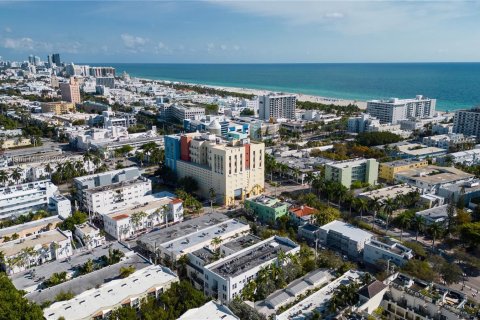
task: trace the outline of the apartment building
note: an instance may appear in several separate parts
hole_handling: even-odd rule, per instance
[[[264,143],[252,142],[248,138],[236,139],[225,141],[213,134],[205,133],[191,133],[185,134],[165,136],[165,164],[176,173],[179,178],[186,177],[192,177],[198,182],[201,196],[209,198],[211,188],[215,192],[218,202],[228,205],[234,204],[235,200],[240,200],[244,198],[261,194],[264,188]]]
[[[261,196],[255,198],[245,199],[245,209],[252,212],[258,219],[260,221],[271,224],[275,224],[278,218],[287,215],[289,206],[290,205],[278,199],[270,196],[261,195]]]
[[[33,235],[43,232],[53,230],[57,224],[61,223],[63,221],[57,216],[50,216],[45,218],[28,222],[22,224],[0,229],[0,243],[10,241],[14,237],[18,237],[18,239],[24,238]]]
[[[436,100],[423,97],[422,95],[418,95],[413,99],[403,99],[393,98],[385,100],[372,100],[367,102],[367,113],[376,118],[382,123],[390,123],[395,124],[402,120],[414,118],[426,118],[434,116],[435,110]]]
[[[102,86],[113,89],[115,88],[115,78],[113,77],[97,77],[96,80],[96,86]]]
[[[357,181],[365,182],[371,185],[377,184],[378,178],[378,169],[379,163],[374,159],[355,159],[351,160],[348,160],[325,164],[325,179],[328,181],[335,181],[350,189],[352,182]]]
[[[295,120],[296,102],[296,95],[285,94],[281,93],[272,93],[263,96],[259,96],[258,106],[259,114],[259,118],[268,121],[271,119],[286,119]]]
[[[58,115],[60,114],[64,114],[71,113],[76,111],[75,104],[62,101],[60,102],[54,102],[42,103],[41,105],[41,109],[43,113],[53,113]]]
[[[389,289],[385,294],[381,303],[381,306],[386,313],[386,319],[416,319],[420,320],[435,319],[449,320],[466,319],[472,318],[463,310],[463,306],[467,303],[467,296],[463,293],[435,283],[430,283],[402,274],[397,273],[388,278],[385,282],[389,285]]]
[[[132,167],[124,169],[116,170],[107,172],[80,177],[74,179],[74,185],[76,192],[76,199],[80,207],[91,213],[97,213],[106,207],[113,205],[126,205],[135,203],[140,198],[151,193],[152,188],[151,184],[151,180],[141,177],[138,167]]]
[[[84,292],[69,300],[54,303],[44,310],[44,317],[48,320],[56,320],[60,318],[72,320],[103,319],[109,319],[113,310],[126,306],[137,308],[145,298],[150,297],[157,298],[174,283],[179,281],[178,276],[168,268],[156,265],[152,265],[135,272],[126,278],[113,280],[97,288],[93,288]]]
[[[466,182],[472,180],[474,176],[473,175],[452,167],[426,166],[428,167],[410,169],[395,174],[395,181],[402,183],[406,183],[419,189],[422,193],[426,194],[430,193],[435,194],[438,192],[439,188],[445,185],[460,182]]]
[[[73,254],[73,250],[71,245],[72,239],[71,231],[62,231],[58,229],[52,230],[40,233],[23,238],[6,242],[0,244],[0,250],[3,254],[3,261],[0,261],[1,268],[10,275],[55,259],[59,260],[67,258]]]
[[[32,144],[31,140],[26,138],[18,137],[19,138],[14,138],[4,139],[1,141],[1,149],[7,150],[5,149],[20,148],[29,146]]]
[[[470,202],[475,199],[480,197],[480,179],[474,179],[466,182],[460,182],[444,185],[439,188],[438,192],[438,196],[442,197],[448,201],[452,201],[453,198],[454,203],[458,203],[461,200],[465,206],[469,206]]]
[[[454,120],[453,133],[461,133],[467,136],[473,136],[480,137],[480,107],[476,107],[466,110],[457,110],[455,113]]]
[[[135,202],[122,205],[114,204],[99,209],[98,212],[102,217],[104,224],[104,229],[106,233],[119,240],[125,239],[133,236],[140,231],[151,229],[156,226],[172,224],[183,221],[183,201],[177,198],[172,193],[165,192],[149,195],[138,198]]]
[[[383,261],[386,262],[388,261],[400,267],[404,265],[409,260],[413,258],[413,250],[397,242],[384,242],[377,240],[370,240],[369,242],[365,243],[363,253],[363,260],[364,262],[374,266],[378,266],[379,262]]]
[[[178,223],[159,230],[148,233],[142,236],[138,239],[137,243],[142,250],[151,254],[151,258],[164,263],[174,263],[182,256],[189,253],[211,245],[214,238],[218,239],[223,243],[231,241],[233,239],[249,233],[250,229],[250,225],[234,219],[229,219],[226,215],[213,213]]]
[[[466,136],[460,133],[447,134],[424,137],[422,143],[430,147],[436,147],[445,149],[449,150],[451,148],[455,148],[462,145],[469,145],[473,146],[476,142],[476,138],[471,136]]]
[[[80,88],[77,80],[73,78],[72,77],[69,83],[60,83],[60,88],[61,92],[62,100],[65,101],[72,103],[80,103],[81,101]]]
[[[75,225],[74,235],[83,245],[83,246],[89,250],[102,245],[105,244],[106,239],[105,238],[97,227],[90,223],[88,222],[79,225]]]
[[[115,68],[111,67],[90,67],[89,72],[90,76],[97,77],[115,77]]]
[[[213,297],[224,303],[228,303],[236,297],[240,295],[243,288],[251,281],[255,279],[261,269],[273,263],[277,262],[278,255],[281,251],[286,254],[294,254],[300,251],[300,246],[288,238],[274,236],[238,251],[203,267],[204,279],[204,291],[207,296]]]
[[[42,180],[33,182],[10,186],[0,188],[0,219],[4,219],[21,215],[32,211],[36,211],[42,209],[46,209],[50,198],[53,197],[58,188],[49,181],[51,180]]]
[[[379,178],[383,179],[389,183],[393,183],[394,181],[395,174],[399,172],[404,171],[411,169],[427,167],[428,165],[428,160],[424,159],[406,159],[404,160],[400,160],[382,163],[379,164]]]
[[[447,157],[451,159],[453,163],[457,163],[467,165],[467,166],[476,165],[480,163],[480,149],[471,149],[473,150],[469,150],[452,153],[448,154]]]
[[[319,240],[321,244],[328,246],[343,253],[343,254],[347,255],[353,259],[361,259],[361,253],[364,249],[364,245],[373,238],[373,234],[356,227],[350,224],[336,220],[331,222],[320,227],[319,236]]]

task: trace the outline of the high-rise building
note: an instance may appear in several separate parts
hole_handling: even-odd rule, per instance
[[[295,119],[296,102],[296,96],[287,94],[276,94],[272,93],[267,95],[261,96],[259,98],[258,105],[259,115],[260,119],[268,120],[272,119],[278,119],[282,118],[289,119]]]
[[[49,68],[50,67],[52,67],[53,62],[52,57],[51,55],[47,55],[47,60]]]
[[[434,115],[436,100],[423,97],[422,95],[418,95],[413,99],[403,99],[393,98],[385,100],[372,100],[367,102],[367,113],[380,120],[381,123],[390,123],[395,124],[399,121],[414,118],[424,118],[431,117]]]
[[[89,70],[89,72],[90,76],[97,77],[115,77],[115,68],[111,67],[91,67]]]
[[[241,139],[232,139],[225,141],[213,134],[196,132],[187,134],[165,136],[165,164],[176,173],[179,178],[192,177],[198,182],[201,195],[208,199],[211,195],[212,188],[218,201],[229,205],[234,204],[235,200],[239,200],[262,193],[264,188],[264,143],[251,142],[246,136]]]
[[[62,83],[61,82],[60,87],[62,98],[62,100],[69,102],[75,103],[79,103],[81,102],[80,89],[76,79],[72,78],[71,78],[69,83]]]
[[[58,53],[54,53],[52,56],[52,62],[56,64],[57,66],[61,65],[60,54]]]
[[[480,107],[475,107],[468,110],[457,110],[455,113],[454,120],[453,133],[461,133],[467,136],[476,135],[474,136],[480,137]]]

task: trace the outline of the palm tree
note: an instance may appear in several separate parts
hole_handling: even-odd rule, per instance
[[[356,209],[360,214],[360,218],[362,218],[364,213],[367,211],[368,211],[369,206],[368,201],[364,198],[355,198],[354,201],[354,205]]]
[[[369,199],[369,204],[368,202],[369,207],[373,213],[372,228],[374,228],[374,225],[376,217],[381,206],[380,199],[379,197],[374,197]]]
[[[16,183],[17,185],[18,183],[21,178],[21,173],[20,168],[15,168],[10,175],[10,176]]]
[[[416,231],[416,234],[415,241],[418,241],[418,236],[420,231],[424,229],[425,223],[425,219],[421,216],[416,214],[412,221]]]
[[[0,182],[5,186],[9,179],[9,177],[7,172],[3,170],[0,170]]]
[[[215,250],[216,250],[220,249],[217,247],[222,243],[222,239],[219,237],[214,237],[211,241],[212,248],[213,246]]]
[[[142,212],[136,212],[131,215],[130,219],[132,223],[134,226],[134,230],[136,231],[143,221],[148,215],[147,213],[140,211]]]
[[[409,217],[407,215],[403,214],[402,214],[398,216],[397,220],[401,230],[400,241],[402,241],[403,237],[403,233],[404,229],[408,228],[409,227],[411,222]]]
[[[432,251],[433,249],[434,251],[435,241],[443,232],[444,231],[442,226],[438,223],[434,222],[428,227],[428,231],[430,235],[432,238]]]
[[[396,204],[393,198],[387,197],[383,204],[383,210],[384,212],[387,216],[386,227],[386,231],[388,231],[389,225],[390,220],[394,210],[396,209]]]
[[[51,180],[51,175],[53,171],[52,167],[51,167],[50,163],[47,163],[45,167],[45,170],[48,174],[49,172],[49,177]]]

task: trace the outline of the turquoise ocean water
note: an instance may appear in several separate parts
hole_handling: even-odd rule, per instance
[[[202,84],[292,92],[336,98],[363,100],[394,97],[409,98],[419,94],[437,99],[437,110],[452,110],[480,105],[480,63],[389,63],[367,64],[363,63],[347,64],[127,64],[123,63],[111,64],[102,63],[97,65],[110,65],[116,68],[118,76],[124,71],[132,76],[152,79],[181,81]]]

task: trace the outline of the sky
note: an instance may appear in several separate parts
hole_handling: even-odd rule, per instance
[[[27,60],[29,54],[39,55],[44,61],[48,53],[59,52],[65,62],[101,63],[105,62],[154,63],[326,63],[351,62],[480,62],[480,1],[357,1],[194,1],[56,1],[0,1],[0,56],[9,60]]]

